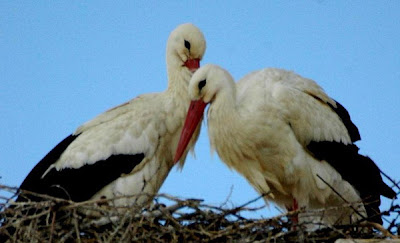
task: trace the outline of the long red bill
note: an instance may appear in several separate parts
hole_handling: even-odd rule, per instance
[[[174,163],[176,163],[181,157],[186,149],[186,148],[202,117],[206,106],[207,104],[200,99],[196,101],[192,101],[189,107],[184,125],[181,134],[174,159]]]
[[[196,59],[188,59],[184,64],[193,74],[200,66],[200,59],[198,58]]]

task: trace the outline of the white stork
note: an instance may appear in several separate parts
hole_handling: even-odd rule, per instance
[[[159,189],[174,164],[173,159],[190,100],[187,93],[188,83],[194,71],[198,68],[205,51],[206,43],[202,32],[192,24],[182,24],[172,31],[167,42],[166,57],[168,76],[168,88],[165,92],[141,95],[126,103],[109,110],[84,124],[50,151],[31,171],[21,185],[20,189],[79,202],[91,199],[110,198],[121,196],[133,196],[128,198],[120,199],[114,203],[125,206],[144,205],[149,202]],[[29,200],[39,200],[35,196],[29,196]],[[19,196],[18,201],[26,200],[26,197]]]
[[[243,78],[236,85],[228,72],[215,65],[206,65],[198,70],[193,76],[189,85],[189,92],[192,102],[189,109],[174,161],[178,161],[200,120],[206,105],[210,104],[208,115],[208,130],[211,146],[228,166],[241,173],[259,193],[265,195],[265,201],[271,200],[281,207],[290,210],[298,207],[308,209],[336,208],[317,215],[300,215],[301,222],[316,222],[329,224],[348,223],[352,220],[367,218],[371,221],[382,223],[379,208],[381,195],[392,199],[396,196],[395,192],[383,182],[378,168],[370,158],[358,154],[358,147],[353,143],[361,138],[357,129],[345,108],[327,95],[317,83],[285,70],[269,68],[251,73]],[[341,207],[349,203],[362,202],[364,203],[347,210]]]

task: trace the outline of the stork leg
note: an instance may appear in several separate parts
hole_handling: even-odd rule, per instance
[[[293,199],[293,210],[291,211],[297,211],[298,209],[298,203],[296,199],[294,197]],[[298,215],[294,215],[296,216],[292,216],[292,221],[294,224],[298,224]]]
[[[294,197],[293,199],[293,203],[291,207],[287,207],[287,209],[290,213],[290,211],[294,211],[298,210],[298,203],[296,199]],[[290,217],[293,225],[292,228],[292,230],[296,230],[296,225],[297,225],[299,221],[298,219],[298,215],[295,215]]]

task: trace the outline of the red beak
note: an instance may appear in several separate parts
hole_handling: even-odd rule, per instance
[[[192,101],[189,107],[184,125],[181,134],[174,159],[174,163],[176,163],[180,159],[184,152],[193,134],[197,127],[199,122],[200,122],[207,104],[201,100],[196,100],[198,101]]]
[[[198,58],[196,59],[188,59],[184,64],[193,74],[200,66],[200,59]]]

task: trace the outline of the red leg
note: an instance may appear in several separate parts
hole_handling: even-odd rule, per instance
[[[294,197],[293,199],[293,210],[291,211],[295,211],[298,210],[298,203],[296,199]],[[294,224],[298,224],[298,215],[292,217],[292,221]]]
[[[296,199],[294,197],[293,199],[293,211],[295,211],[299,209],[299,204],[298,204]],[[298,224],[299,223],[299,219],[298,215],[295,216],[294,217],[293,215],[292,220],[294,224]]]
[[[293,203],[291,207],[287,207],[287,210],[290,211],[294,211],[298,210],[298,203],[296,199],[294,197],[293,199]],[[296,226],[294,226],[298,224],[298,215],[294,216],[291,216],[291,220],[293,225],[292,228],[292,230],[296,230]]]

